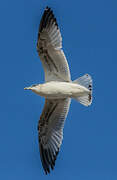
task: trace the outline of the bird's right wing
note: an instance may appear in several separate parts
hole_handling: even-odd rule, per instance
[[[61,145],[63,137],[63,132],[64,122],[66,118],[69,108],[71,100],[71,99],[67,98],[69,99],[56,100],[46,99],[45,101],[45,105],[42,114],[40,118],[38,127],[39,135],[39,140],[40,154],[42,165],[44,169],[46,174],[50,172],[50,166],[53,170],[55,163],[55,161]]]
[[[45,76],[45,81],[69,81],[71,80],[69,67],[65,56],[63,50],[61,49],[62,47],[62,39],[60,31],[55,17],[54,16],[53,11],[49,8],[47,7],[45,10],[40,23],[38,36],[37,49],[39,55],[44,68]]]

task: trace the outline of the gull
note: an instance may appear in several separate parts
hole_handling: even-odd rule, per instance
[[[63,131],[65,120],[67,116],[70,106],[71,98],[75,99],[83,105],[88,106],[92,103],[92,79],[90,75],[86,74],[73,81],[72,82],[68,64],[67,60],[62,49],[62,39],[60,31],[55,17],[50,7],[46,7],[42,16],[39,28],[38,38],[37,45],[37,51],[39,55],[44,69],[45,75],[45,83],[33,85],[29,87],[23,88],[31,90],[38,95],[45,97],[45,105],[38,124],[38,136],[39,142],[40,156],[43,168],[46,174],[50,173],[50,169],[54,169],[56,159],[62,143],[63,135]]]

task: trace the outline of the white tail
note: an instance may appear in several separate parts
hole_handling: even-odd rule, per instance
[[[72,82],[75,83],[76,83],[87,88],[90,92],[86,95],[80,97],[80,96],[76,98],[80,103],[86,106],[87,106],[91,105],[92,101],[92,79],[90,75],[86,74],[85,75],[79,78]]]

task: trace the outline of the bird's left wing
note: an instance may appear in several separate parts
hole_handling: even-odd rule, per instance
[[[66,118],[69,108],[71,100],[69,98],[67,99],[56,100],[46,99],[45,101],[45,105],[42,114],[40,118],[38,127],[39,135],[39,140],[40,154],[42,165],[44,169],[46,174],[50,172],[50,166],[53,170],[55,163],[55,161],[61,145],[63,137],[63,132],[64,122]]]
[[[53,11],[49,8],[47,7],[45,10],[40,23],[38,36],[37,49],[39,55],[44,68],[45,76],[45,81],[69,81],[71,80],[69,68],[66,58],[62,49],[62,39],[60,31],[55,17],[54,16]]]

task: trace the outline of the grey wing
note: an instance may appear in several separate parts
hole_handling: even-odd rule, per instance
[[[45,105],[41,116],[39,122],[38,128],[39,134],[39,140],[40,154],[42,165],[44,169],[46,174],[50,172],[50,166],[53,170],[55,163],[55,161],[61,145],[63,137],[63,132],[64,122],[68,113],[71,100],[72,99],[68,99],[56,100],[46,99],[45,101]]]
[[[58,27],[58,25],[51,9],[47,7],[45,10],[40,23],[38,36],[37,49],[39,55],[42,62],[45,73],[45,81],[69,81],[71,80],[69,68],[66,58],[62,49],[62,39],[60,31]]]

